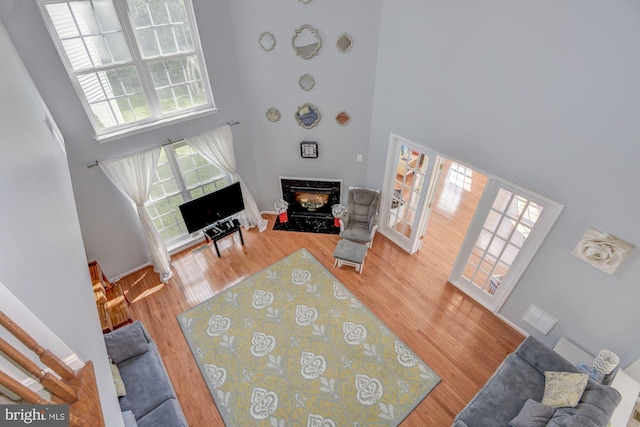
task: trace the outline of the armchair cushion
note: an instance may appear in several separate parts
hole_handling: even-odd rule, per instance
[[[342,219],[343,229],[340,234],[340,238],[360,243],[368,243],[372,241],[375,230],[378,223],[378,211],[380,200],[380,195],[379,191],[363,188],[351,188],[348,193],[347,208],[347,213]]]
[[[371,241],[371,231],[368,223],[354,222],[347,227],[345,229],[340,235],[341,239],[349,240],[354,242],[365,243]]]

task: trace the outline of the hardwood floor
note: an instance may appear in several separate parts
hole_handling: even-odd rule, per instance
[[[242,247],[237,233],[218,242],[222,257],[218,259],[213,248],[206,247],[202,250],[186,250],[172,257],[175,275],[168,285],[162,285],[150,267],[119,280],[131,303],[132,318],[141,320],[157,343],[190,426],[200,427],[224,425],[176,320],[176,315],[202,302],[304,246],[443,379],[403,422],[401,426],[450,426],[454,417],[475,394],[505,357],[523,340],[522,336],[446,281],[450,267],[444,259],[430,254],[452,252],[445,246],[437,247],[437,239],[432,239],[428,249],[425,245],[418,255],[410,256],[378,233],[367,255],[363,273],[358,275],[352,267],[334,268],[332,254],[339,239],[337,235],[302,233],[271,230],[275,217],[265,215],[269,220],[268,230],[261,234],[255,229],[243,232],[246,246]]]

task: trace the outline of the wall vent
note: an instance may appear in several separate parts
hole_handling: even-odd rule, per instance
[[[522,319],[544,334],[547,335],[556,324],[559,321],[538,307],[532,304],[529,307],[522,317]]]

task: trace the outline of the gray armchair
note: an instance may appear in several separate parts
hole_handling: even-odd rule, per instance
[[[350,188],[348,192],[347,206],[347,212],[340,220],[340,238],[360,243],[367,244],[370,249],[376,231],[378,227],[378,212],[380,201],[380,195],[379,191],[362,188]]]

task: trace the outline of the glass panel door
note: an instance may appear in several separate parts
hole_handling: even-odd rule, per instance
[[[504,302],[561,210],[563,206],[528,191],[491,178],[479,205],[451,275],[450,282],[462,289],[481,303],[492,310],[498,308]]]
[[[408,140],[392,135],[385,181],[381,204],[379,226],[380,232],[389,238],[409,253],[413,253],[418,250],[426,223],[429,209],[426,201],[433,191],[435,166],[440,162],[439,156]]]

